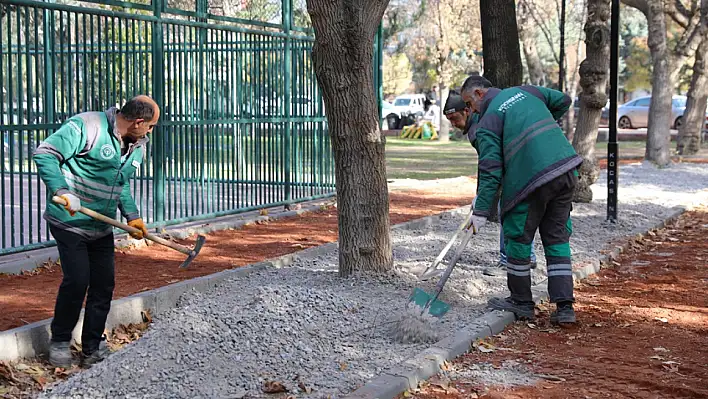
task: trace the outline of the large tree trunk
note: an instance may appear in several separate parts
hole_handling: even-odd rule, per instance
[[[588,0],[587,5],[588,12],[585,27],[586,58],[581,64],[579,70],[581,91],[580,98],[580,107],[577,125],[573,141],[573,145],[576,151],[584,160],[579,170],[580,178],[575,190],[574,197],[574,202],[591,202],[593,193],[589,187],[597,181],[600,171],[595,154],[595,145],[597,140],[598,128],[602,110],[607,101],[606,89],[609,77],[610,45],[610,31],[608,23],[611,13],[611,0]]]
[[[393,268],[389,213],[389,200],[385,164],[385,143],[379,128],[376,98],[373,88],[373,67],[372,63],[375,33],[388,4],[388,0],[306,0],[315,34],[312,56],[318,84],[322,91],[327,112],[328,126],[334,152],[338,209],[339,245],[339,275],[345,277],[355,270],[385,272]]]
[[[517,7],[517,16],[519,36],[521,43],[529,74],[530,83],[534,85],[545,86],[546,81],[543,66],[538,53],[535,36],[535,25],[531,16],[530,6],[527,0],[519,0]]]
[[[695,154],[700,150],[701,138],[701,134],[706,122],[706,108],[708,104],[708,37],[704,37],[696,53],[691,84],[687,97],[686,109],[684,115],[683,124],[679,130],[679,135],[677,145],[677,150],[680,155],[691,155]]]
[[[667,44],[667,31],[663,0],[650,0],[648,11],[648,44],[651,54],[653,67],[652,80],[652,93],[648,119],[648,126],[645,159],[660,166],[664,166],[670,163],[670,128],[672,124],[671,115],[671,107],[673,91],[673,85],[670,77],[671,69],[670,55]]]
[[[483,46],[484,76],[492,82],[497,88],[503,88],[521,85],[523,78],[523,67],[521,58],[514,0],[480,0],[480,12]]]

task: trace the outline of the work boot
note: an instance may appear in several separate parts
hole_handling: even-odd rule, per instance
[[[556,311],[551,313],[550,318],[551,323],[556,324],[572,324],[576,323],[576,316],[574,311],[572,302],[563,302],[556,304]]]
[[[95,364],[100,362],[106,358],[109,354],[109,350],[104,340],[99,343],[99,348],[89,353],[82,353],[82,367],[89,368]]]
[[[70,342],[55,342],[50,342],[49,357],[49,361],[52,366],[66,369],[71,368],[72,364],[72,356],[70,348]]]
[[[506,263],[500,260],[494,266],[488,267],[483,270],[483,274],[489,276],[502,276],[506,275]]]
[[[534,307],[535,307],[533,302],[527,303],[520,303],[514,300],[510,297],[504,298],[493,297],[488,302],[488,306],[496,310],[508,311],[514,313],[518,319],[523,319],[534,320],[535,316]]]

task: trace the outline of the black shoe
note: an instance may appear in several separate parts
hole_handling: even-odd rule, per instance
[[[535,316],[534,307],[535,307],[533,302],[527,303],[519,303],[509,297],[503,298],[493,297],[488,302],[488,306],[496,310],[508,311],[514,313],[518,319],[523,319],[534,320]]]
[[[564,303],[558,303],[556,306],[556,311],[551,313],[550,318],[551,323],[556,324],[572,324],[576,323],[576,316],[574,311],[572,302],[566,302]]]
[[[101,362],[107,357],[110,352],[107,346],[105,341],[102,340],[99,345],[97,349],[89,353],[82,353],[82,367],[89,368],[95,364]]]

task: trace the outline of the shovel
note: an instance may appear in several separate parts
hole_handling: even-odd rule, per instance
[[[443,269],[438,270],[437,267],[443,260],[449,250],[452,246],[456,240],[458,236],[465,228],[472,216],[473,212],[474,211],[470,210],[469,214],[459,227],[448,243],[443,249],[436,259],[433,262],[424,272],[419,275],[419,280],[426,281],[438,275],[444,271]]]
[[[409,300],[409,304],[413,303],[422,309],[421,315],[428,311],[430,315],[440,318],[449,311],[450,305],[437,299],[463,252],[469,241],[474,234],[474,228],[469,228],[462,237],[461,242],[435,288],[434,294],[430,294],[419,288],[415,288]]]
[[[189,248],[172,242],[151,234],[148,234],[143,236],[145,238],[178,251],[188,256],[188,257],[180,266],[180,268],[186,268],[199,253],[205,242],[205,237],[200,235],[197,238],[194,249]],[[140,230],[86,208],[81,207],[80,212],[90,217],[113,226],[121,229],[130,233],[142,232]],[[54,195],[51,200],[58,205],[66,206],[66,201],[62,198]]]

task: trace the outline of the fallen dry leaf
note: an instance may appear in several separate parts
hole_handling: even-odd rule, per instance
[[[263,392],[266,393],[280,393],[287,392],[287,390],[283,384],[279,382],[275,381],[267,381],[264,383]]]
[[[298,387],[307,394],[309,394],[312,392],[312,388],[308,386],[306,386],[303,382],[299,382]]]

